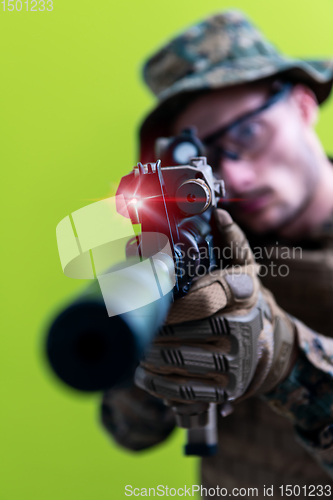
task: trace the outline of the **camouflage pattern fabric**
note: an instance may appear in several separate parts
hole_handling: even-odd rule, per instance
[[[308,61],[290,58],[282,55],[248,19],[240,11],[230,10],[215,15],[183,32],[160,50],[148,60],[144,67],[144,78],[147,85],[161,101],[180,93],[206,88],[218,88],[256,80],[279,73],[292,70],[294,74],[304,74],[304,78],[316,82],[323,83],[332,80],[333,72],[333,59],[327,60]]]
[[[304,433],[298,429],[298,438],[301,443],[315,459],[326,471],[329,476],[333,477],[333,423],[324,428],[316,437],[312,437],[308,436]]]
[[[122,389],[106,391],[103,396],[101,411],[101,419],[104,426],[113,437],[117,443],[124,447],[134,451],[145,449],[157,444],[164,440],[172,431],[175,425],[175,419],[171,409],[165,406],[162,401],[150,395],[146,392],[132,385],[131,387]]]
[[[333,216],[307,239],[295,248],[281,242],[278,247],[274,238],[270,241],[257,237],[251,240],[251,245],[257,260],[269,272],[262,279],[264,285],[270,289],[280,306],[303,321],[294,320],[297,326],[299,346],[301,350],[298,361],[289,377],[276,389],[262,398],[276,411],[285,416],[295,427],[298,442],[315,458],[331,477],[333,477],[333,440],[329,439],[333,417],[333,314],[332,310],[333,290],[333,267],[332,263],[333,237]],[[283,265],[288,266],[288,275],[283,277],[276,270]],[[324,335],[315,332],[312,328],[323,333]],[[261,240],[261,249],[258,245]],[[307,327],[304,323],[312,327]]]
[[[333,378],[331,374],[323,372],[310,363],[310,362],[302,352],[291,374],[278,388],[262,397],[275,411],[288,418],[295,424],[298,440],[307,450],[325,469],[332,479],[333,477],[333,390]],[[318,341],[318,336],[314,333],[312,346]]]
[[[297,362],[290,375],[287,379],[274,390],[261,397],[276,411],[291,420],[296,426],[304,431],[312,432],[317,430],[321,430],[333,421],[333,376],[324,372],[314,366],[301,351]]]
[[[333,482],[321,465],[317,464],[314,457],[304,445],[295,439],[295,430],[292,422],[271,409],[268,404],[257,397],[253,397],[234,406],[234,412],[225,418],[220,417],[218,424],[219,450],[216,456],[203,458],[201,466],[201,483],[208,488],[218,485],[227,488],[229,492],[234,488],[258,488],[258,496],[254,497],[263,500],[268,497],[263,493],[263,485],[274,486],[274,499],[281,498],[279,489],[280,485],[298,485],[307,489],[314,485],[331,485],[333,492]],[[297,493],[288,497],[294,500],[298,498],[304,498],[302,489],[301,495],[297,497]]]

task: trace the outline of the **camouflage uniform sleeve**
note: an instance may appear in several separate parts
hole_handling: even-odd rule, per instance
[[[333,478],[333,339],[319,334],[311,330],[299,321],[294,320],[297,327],[300,352],[296,363],[288,378],[284,380],[281,384],[268,394],[261,396],[275,411],[287,417],[294,423],[297,439],[305,448],[319,463],[325,469],[329,476]]]
[[[110,390],[104,393],[101,408],[101,416],[102,424],[113,437],[117,443],[126,448],[136,451],[145,449],[157,444],[164,440],[172,431],[175,425],[175,421],[171,409],[165,406],[161,400],[134,386],[129,388],[114,390]]]

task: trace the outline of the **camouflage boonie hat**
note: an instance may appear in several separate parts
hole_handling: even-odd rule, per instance
[[[158,97],[159,103],[157,107],[144,121],[141,135],[146,136],[146,131],[155,129],[157,117],[170,118],[177,110],[177,102],[191,98],[191,93],[208,89],[214,89],[238,85],[279,74],[289,81],[303,82],[312,89],[320,104],[330,95],[333,77],[333,59],[321,60],[301,60],[282,55],[240,11],[230,10],[215,15],[185,31],[161,49],[146,62],[143,72],[145,81],[154,94]]]

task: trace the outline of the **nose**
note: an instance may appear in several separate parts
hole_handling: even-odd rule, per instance
[[[229,193],[234,193],[240,194],[248,191],[253,189],[257,187],[257,175],[255,170],[249,161],[241,160],[233,161],[235,160],[224,159],[221,163],[220,170],[221,176],[225,183],[226,189]]]

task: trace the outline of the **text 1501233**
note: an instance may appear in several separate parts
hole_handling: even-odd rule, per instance
[[[18,0],[4,0],[0,3],[3,5],[3,12],[7,11],[9,12],[16,11],[18,12],[23,11],[32,12],[36,12],[41,11],[39,12],[47,11],[49,12],[53,10],[53,0],[24,0],[26,1]]]

